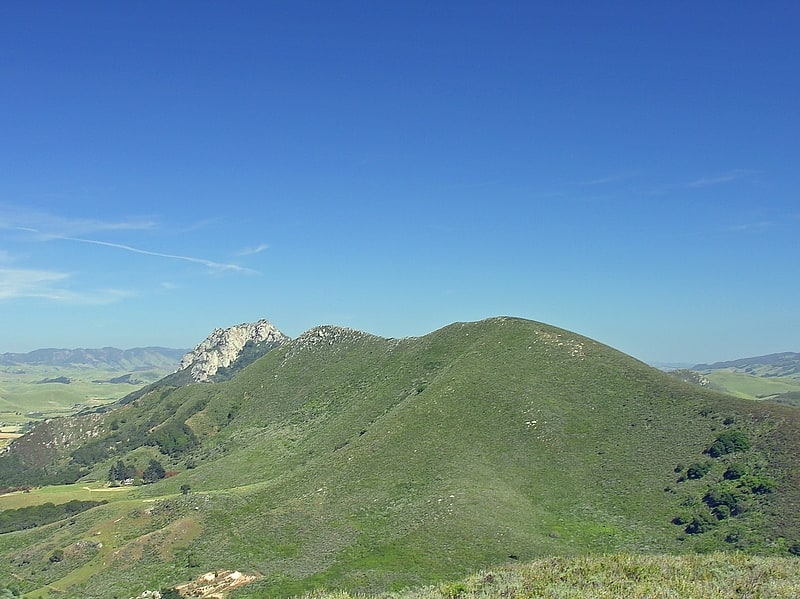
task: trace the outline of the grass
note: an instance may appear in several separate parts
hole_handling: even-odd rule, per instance
[[[768,398],[785,393],[800,391],[800,379],[785,377],[764,377],[748,374],[723,370],[704,373],[705,377],[709,379],[712,389],[733,395],[741,398],[755,400]]]
[[[28,491],[17,491],[0,496],[0,510],[14,509],[47,503],[61,504],[73,500],[114,501],[125,498],[135,489],[131,486],[111,487],[97,483],[82,483],[79,484],[50,486],[32,489]]]
[[[21,435],[20,433],[12,432],[0,431],[0,451],[13,440],[20,437]]]
[[[335,328],[319,329],[269,353],[224,384],[187,386],[170,393],[155,391],[104,417],[97,429],[100,442],[111,444],[160,425],[165,419],[190,425],[201,442],[186,453],[162,457],[165,468],[179,474],[77,516],[74,524],[22,531],[0,542],[0,575],[23,575],[30,591],[54,585],[66,596],[133,596],[142,591],[192,580],[203,571],[237,570],[262,576],[231,597],[295,596],[317,587],[344,589],[351,593],[381,593],[461,579],[477,569],[494,569],[515,557],[521,562],[556,554],[566,559],[600,559],[599,555],[660,554],[735,548],[731,538],[751,552],[787,553],[788,535],[797,533],[800,475],[796,470],[798,416],[792,408],[742,401],[685,384],[591,340],[544,325],[513,319],[495,319],[479,323],[456,324],[419,339],[389,340]],[[709,485],[718,484],[731,459],[778,480],[777,492],[754,499],[751,511],[721,522],[709,533],[688,536],[671,519],[701,501]],[[710,458],[703,453],[723,429],[745,430],[753,447],[744,455],[722,456],[703,479],[680,481],[679,467]],[[102,538],[103,547],[50,566],[47,552]],[[96,464],[91,475],[101,479],[118,458],[144,464],[153,446],[114,455]],[[30,556],[27,563],[14,562],[19,553]]]
[[[482,599],[495,598],[610,599],[614,598],[637,599],[719,599],[748,597],[787,599],[800,596],[800,560],[791,558],[757,557],[738,554],[716,553],[705,555],[678,556],[668,555],[648,556],[629,554],[595,556],[546,558],[527,563],[486,570],[457,581],[381,594],[383,599]],[[374,595],[343,592],[316,591],[304,595],[304,599],[371,599]]]
[[[54,417],[71,415],[86,407],[95,407],[107,404],[121,398],[147,383],[152,382],[168,374],[170,370],[155,368],[135,374],[141,380],[141,384],[98,382],[107,381],[129,372],[75,366],[19,365],[15,366],[0,366],[0,428],[7,432],[17,432],[30,422]],[[42,383],[42,381],[61,377],[70,378],[70,383]]]

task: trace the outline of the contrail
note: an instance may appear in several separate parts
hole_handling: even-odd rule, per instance
[[[27,227],[15,227],[15,229],[43,235],[52,239],[57,239],[102,246],[114,248],[145,255],[185,261],[200,264],[212,269],[219,270],[230,270],[238,272],[255,273],[254,270],[233,264],[220,263],[202,258],[151,251],[122,244],[91,239],[72,237],[44,233],[36,229]]]
[[[233,264],[224,264],[201,258],[156,252],[116,243],[102,241],[89,239],[68,237],[58,237],[61,239],[90,244],[105,246],[124,250],[136,253],[164,258],[181,260],[201,264],[213,269],[224,270],[231,270],[239,272],[256,272],[251,269],[246,268]]]

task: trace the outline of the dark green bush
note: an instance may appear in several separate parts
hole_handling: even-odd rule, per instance
[[[715,458],[719,456],[736,452],[743,452],[750,449],[751,443],[748,437],[744,432],[736,430],[724,431],[718,435],[713,443],[706,451],[707,454]]]
[[[699,479],[706,475],[710,470],[712,466],[711,462],[697,462],[689,465],[687,469],[686,477],[690,479]]]
[[[731,463],[728,467],[723,474],[723,478],[727,480],[737,480],[746,475],[747,473],[747,469],[744,464],[738,463]]]
[[[703,510],[695,514],[692,519],[686,527],[685,532],[689,534],[700,534],[712,529],[718,524],[717,518],[708,511]]]
[[[185,423],[171,422],[150,433],[147,439],[147,445],[157,445],[162,454],[174,456],[184,452],[194,447],[198,442],[193,432]]]
[[[777,484],[775,480],[765,476],[760,476],[750,475],[742,478],[741,483],[742,487],[755,494],[768,494],[773,492],[777,488]]]
[[[744,511],[744,507],[736,493],[727,488],[716,487],[709,490],[703,497],[703,502],[709,507],[716,518],[720,520],[732,516],[738,515]]]
[[[4,533],[32,528],[60,520],[105,503],[105,502],[71,500],[67,503],[55,505],[51,502],[14,509],[8,509],[0,511],[0,534]]]
[[[144,471],[142,479],[144,483],[151,483],[164,478],[166,474],[166,472],[161,463],[156,460],[151,459],[148,466]]]

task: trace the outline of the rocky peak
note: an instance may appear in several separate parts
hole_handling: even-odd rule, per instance
[[[269,321],[263,319],[253,323],[244,323],[226,328],[215,329],[208,337],[191,351],[184,355],[180,365],[180,370],[189,369],[192,379],[198,382],[209,382],[220,368],[227,368],[238,359],[247,343],[261,343],[265,342],[277,346],[290,339],[277,330]]]

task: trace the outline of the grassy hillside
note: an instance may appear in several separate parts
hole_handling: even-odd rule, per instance
[[[360,592],[379,592],[458,579],[474,570],[547,555],[573,556],[619,552],[653,554],[731,549],[788,555],[799,548],[800,480],[796,458],[800,436],[800,421],[795,408],[742,401],[692,386],[579,335],[530,321],[500,318],[477,323],[455,324],[418,339],[389,340],[346,329],[322,326],[270,352],[225,383],[156,389],[114,411],[48,434],[66,439],[54,450],[43,433],[19,443],[26,455],[39,455],[36,468],[53,470],[78,463],[86,473],[81,483],[103,480],[118,459],[142,467],[155,457],[176,475],[131,491],[122,499],[75,516],[73,524],[58,523],[0,536],[0,578],[13,575],[27,592],[50,587],[71,596],[128,597],[145,590],[188,581],[205,571],[238,570],[260,577],[235,591],[230,597],[258,597],[294,594],[322,586]],[[56,548],[73,557],[52,564],[47,560]],[[102,548],[89,549],[94,537],[104,538]]]
[[[739,554],[715,553],[706,555],[677,556],[669,555],[646,556],[633,554],[620,554],[596,556],[546,558],[479,572],[461,580],[405,590],[382,596],[394,599],[426,599],[548,597],[583,599],[646,599],[676,597],[698,599],[729,599],[745,597],[791,598],[800,596],[800,560],[792,558],[754,557]],[[303,599],[371,599],[372,595],[323,591],[307,593]]]
[[[800,379],[800,353],[788,352],[744,358],[736,360],[711,364],[702,364],[696,365],[691,369],[703,372],[709,372],[722,370],[747,374],[760,377],[775,377]]]
[[[737,397],[754,400],[774,399],[786,394],[800,392],[800,379],[787,377],[766,377],[729,370],[716,370],[707,372],[703,375],[710,381],[710,387],[715,390],[733,395]]]

